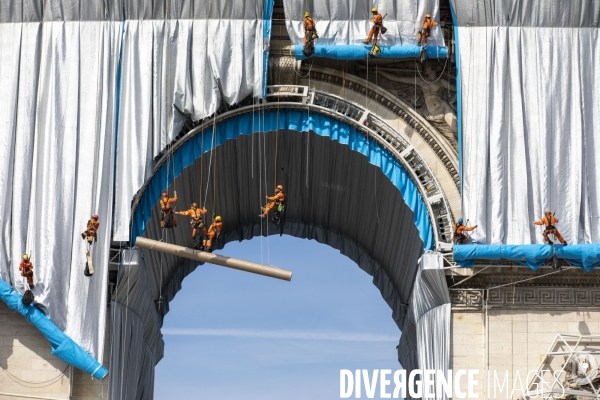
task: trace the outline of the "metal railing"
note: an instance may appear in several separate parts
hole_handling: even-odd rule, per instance
[[[423,158],[406,137],[392,127],[386,122],[363,106],[335,95],[298,85],[275,85],[267,87],[266,97],[262,99],[259,105],[248,105],[206,119],[179,140],[173,144],[172,152],[180,147],[198,132],[211,127],[214,123],[218,123],[241,114],[251,113],[263,109],[281,108],[307,110],[330,116],[355,127],[380,144],[393,155],[409,173],[425,202],[433,229],[436,250],[444,252],[452,251],[453,220],[448,201],[432,170]],[[157,172],[165,161],[167,157],[163,157],[156,162],[153,174]],[[134,200],[132,211],[132,218],[138,205],[139,197]],[[143,193],[149,181],[143,185],[138,194]]]
[[[284,104],[295,103],[313,108],[317,108],[354,125],[374,139],[395,156],[410,174],[413,181],[418,188],[427,206],[434,232],[437,251],[452,251],[453,222],[448,202],[444,193],[432,170],[421,155],[411,144],[409,140],[380,117],[372,113],[366,108],[356,103],[335,95],[297,85],[274,85],[267,88],[266,102],[275,100],[280,105]]]

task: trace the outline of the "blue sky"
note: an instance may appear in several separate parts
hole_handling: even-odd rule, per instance
[[[400,332],[391,317],[391,311],[372,282],[370,276],[336,250],[313,241],[278,236],[230,244],[218,253],[247,260],[268,263],[294,272],[292,282],[283,281],[216,266],[201,266],[184,280],[182,289],[171,304],[164,324],[165,356],[156,367],[155,400],[186,399],[338,399],[340,391],[340,369],[400,369],[396,351]]]

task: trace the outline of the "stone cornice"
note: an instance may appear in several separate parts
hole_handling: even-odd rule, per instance
[[[341,72],[336,70],[314,66],[310,68],[304,64],[301,70],[302,76],[310,77],[311,81],[319,81],[339,86],[363,95],[376,102],[387,109],[403,121],[415,131],[428,145],[436,155],[439,160],[450,175],[457,189],[460,190],[460,184],[457,166],[457,154],[450,146],[432,126],[400,99],[383,89],[371,83],[368,89],[364,84],[364,79],[352,75],[346,74],[342,76]]]
[[[574,308],[578,309],[585,308],[600,308],[600,287],[506,287],[489,290],[488,307],[497,308],[516,309],[514,308],[539,309]],[[456,311],[464,310],[479,311],[483,310],[485,305],[484,290],[461,289],[450,291],[452,309]]]

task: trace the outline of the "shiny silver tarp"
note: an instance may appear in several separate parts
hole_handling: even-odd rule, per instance
[[[0,207],[2,238],[0,253],[0,277],[22,293],[26,290],[18,269],[22,254],[29,252],[34,265],[35,299],[48,308],[52,321],[78,344],[102,362],[106,311],[106,288],[112,217],[115,111],[116,95],[115,86],[120,38],[120,24],[111,22],[82,24],[53,22],[35,23],[0,23],[0,106],[3,111],[0,115]],[[92,251],[95,274],[92,278],[84,277],[85,245],[81,235],[91,214],[100,214],[100,230]]]
[[[128,241],[131,204],[131,199],[150,175],[154,166],[153,158],[171,142],[180,131],[187,116],[196,121],[214,113],[222,101],[233,105],[249,95],[260,96],[262,92],[263,50],[263,26],[262,17],[263,1],[254,2],[250,11],[243,0],[230,1],[209,2],[211,8],[221,9],[225,3],[231,5],[225,9],[229,12],[225,19],[203,20],[178,20],[126,21],[123,34],[123,48],[121,78],[121,97],[117,146],[117,177],[115,191],[115,209],[113,229],[114,241]],[[246,9],[248,16],[239,15],[240,9]]]
[[[417,45],[417,33],[421,27],[425,14],[431,14],[433,20],[439,22],[439,0],[355,0],[347,2],[332,0],[283,0],[284,5],[287,31],[293,44],[302,46],[304,38],[303,15],[307,10],[315,21],[319,37],[315,43],[321,45],[361,45],[367,37],[372,24],[371,20],[372,16],[371,9],[375,6],[383,17],[387,13],[382,24],[389,30],[379,38],[378,44],[383,46],[402,45]],[[432,31],[428,41],[428,45],[444,46],[444,40],[441,28],[436,26]]]
[[[470,235],[480,243],[497,244],[520,244],[543,243],[542,227],[536,227],[532,221],[542,219],[545,210],[551,210],[559,221],[557,228],[569,243],[600,242],[600,205],[598,201],[600,182],[600,144],[597,133],[600,129],[600,47],[598,24],[599,2],[530,0],[478,2],[455,0],[453,4],[458,20],[458,50],[460,69],[462,140],[463,217],[479,227]]]
[[[443,268],[443,256],[438,252],[426,251],[419,260],[419,269],[414,284],[407,316],[402,331],[402,335],[398,350],[399,361],[409,374],[413,369],[442,371],[447,377],[450,366],[450,338],[451,304],[449,293]],[[436,393],[434,399],[447,399],[445,393]],[[433,390],[437,392],[437,387]]]
[[[498,0],[479,1],[467,0],[450,0],[453,7],[458,26],[462,27],[487,26],[536,27],[552,27],[556,28],[579,27],[600,27],[600,0]]]
[[[285,234],[300,238],[312,239],[340,250],[373,278],[373,282],[390,308],[392,317],[400,329],[404,325],[419,258],[423,252],[423,244],[413,219],[413,212],[405,203],[399,191],[379,168],[369,163],[365,156],[334,140],[310,132],[282,131],[242,135],[217,147],[213,155],[213,170],[209,169],[211,154],[206,153],[183,172],[169,189],[171,194],[176,187],[178,196],[177,210],[186,210],[192,202],[201,203],[206,198],[205,208],[223,217],[223,240],[215,243],[217,250],[230,241],[247,240],[257,236]],[[122,323],[126,319],[144,322],[144,330],[133,327],[114,329],[111,365],[132,365],[153,357],[156,363],[162,358],[164,347],[160,329],[164,315],[168,312],[169,303],[180,289],[183,279],[196,268],[197,262],[143,249],[143,261],[137,261],[141,266],[128,267],[129,251],[122,256],[124,261],[113,301],[127,308],[116,308],[115,318]],[[191,247],[191,228],[187,217],[177,216],[178,228],[164,230],[160,228],[160,211],[157,203],[143,236]],[[283,226],[268,223],[258,217],[266,194],[272,195],[275,185],[275,150],[277,144],[277,183],[283,185],[287,195]],[[131,382],[125,377],[110,375],[111,399],[137,398],[117,396],[121,391],[129,393]],[[130,354],[119,350],[118,343],[125,349],[130,342],[137,350]],[[136,328],[144,335],[128,338]],[[132,376],[131,383],[140,379]],[[213,178],[220,184],[213,185]]]
[[[92,355],[102,361],[104,338],[108,257],[111,240],[128,240],[131,200],[152,170],[154,157],[177,135],[185,118],[200,119],[213,113],[222,101],[235,103],[249,95],[260,95],[262,90],[263,60],[269,41],[263,39],[264,1],[149,2],[123,1],[84,2],[64,1],[0,1],[0,105],[3,111],[0,116],[0,227],[2,234],[0,249],[0,277],[23,293],[24,284],[17,269],[23,253],[31,252],[35,276],[34,296],[49,309],[52,321]],[[84,278],[85,245],[80,235],[92,213],[101,215],[97,243],[93,245],[94,277]]]

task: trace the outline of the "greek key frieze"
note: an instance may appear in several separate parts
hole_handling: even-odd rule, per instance
[[[514,288],[509,286],[504,288],[493,289],[489,291],[488,305],[495,307],[534,307],[538,308],[551,307],[596,307],[600,308],[600,288],[590,287],[577,287],[573,288],[557,287],[518,287]],[[479,308],[484,306],[483,290],[469,289],[450,291],[453,308]]]

